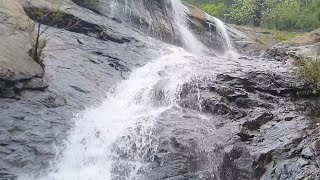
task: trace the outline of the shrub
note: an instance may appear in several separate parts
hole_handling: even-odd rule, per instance
[[[298,57],[295,61],[294,64],[298,67],[297,72],[300,78],[301,78],[311,85],[312,87],[313,94],[316,94],[320,92],[320,59],[315,59],[302,57]]]
[[[206,4],[200,5],[200,9],[201,9],[211,15],[215,17],[221,18],[221,19],[225,20],[225,14],[226,14],[228,9],[226,5],[224,3],[212,4],[208,4],[210,3]]]
[[[265,13],[262,20],[262,26],[270,29],[289,30],[310,31],[319,27],[320,27],[320,22],[318,17],[320,13],[319,7],[320,5],[320,1],[316,0],[309,0],[308,2],[304,2],[300,0],[285,0],[276,4],[270,5],[269,9]]]
[[[288,31],[311,31],[320,27],[320,0],[209,0],[185,0],[186,2],[191,3],[199,7],[210,14],[226,21],[229,23],[234,23],[244,25],[253,25],[271,29],[283,30]]]
[[[230,8],[231,8],[230,13],[226,15],[229,20],[239,25],[252,25],[253,23],[254,16],[255,10],[255,1],[249,0],[236,0],[234,3]]]

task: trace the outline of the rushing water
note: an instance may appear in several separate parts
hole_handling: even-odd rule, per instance
[[[154,141],[151,136],[154,124],[160,114],[178,104],[182,86],[193,79],[201,76],[201,70],[207,67],[206,63],[198,69],[194,69],[201,58],[193,55],[180,48],[172,47],[170,52],[138,69],[133,72],[128,79],[119,84],[113,92],[108,93],[107,99],[99,106],[85,111],[74,119],[75,124],[65,145],[65,149],[61,152],[52,169],[49,173],[40,179],[45,180],[108,180],[113,179],[120,174],[127,179],[134,179],[141,169],[147,166],[143,156],[150,156],[151,151],[145,152],[147,147],[152,148]],[[186,20],[186,7],[182,4],[180,0],[171,0],[172,5],[175,16],[174,20],[179,31],[180,31],[186,49],[194,54],[200,55],[209,50],[202,44],[188,28]],[[222,22],[215,19],[216,24],[220,30],[219,31],[225,40],[225,48],[232,52],[232,45]],[[117,1],[110,0],[110,13],[114,15],[119,9]],[[130,15],[132,8],[127,5],[127,0],[125,6],[120,10]],[[121,152],[125,152],[131,158],[125,158],[121,157]],[[126,136],[129,137],[129,142],[121,139]],[[134,142],[134,152],[131,152],[132,145],[131,142]]]
[[[148,131],[159,114],[176,103],[182,85],[190,79],[192,71],[189,65],[190,61],[183,56],[188,55],[181,49],[173,49],[171,53],[153,61],[132,73],[129,79],[118,85],[114,92],[109,94],[107,99],[97,108],[89,109],[75,119],[75,125],[67,142],[66,148],[62,154],[60,159],[56,165],[57,169],[42,180],[75,180],[80,179],[87,180],[91,179],[96,180],[107,180],[111,178],[113,159],[114,156],[112,150],[116,140],[127,133],[129,128],[140,125],[140,131]],[[137,162],[130,162],[138,165],[134,167],[132,172],[134,177],[134,169],[144,165],[139,163],[139,159],[135,159]]]
[[[237,55],[236,51],[233,46],[231,40],[229,36],[226,28],[223,22],[219,19],[215,17],[209,16],[211,15],[206,14],[206,18],[213,21],[215,24],[218,36],[222,42],[223,47],[225,51],[224,54],[228,56],[235,56]]]
[[[182,37],[182,40],[184,45],[187,50],[195,54],[200,54],[198,55],[205,54],[205,52],[210,52],[208,48],[203,45],[195,36],[190,30],[187,25],[187,13],[186,15],[187,10],[188,10],[186,6],[185,7],[181,1],[182,0],[171,0],[172,8],[173,6],[174,15],[175,19],[174,20]]]
[[[218,19],[207,14],[206,15],[206,19],[213,23],[208,26],[216,26],[215,30],[218,32],[213,35],[220,39],[224,52],[216,52],[212,49],[210,49],[204,45],[188,27],[189,16],[190,12],[188,8],[183,4],[181,0],[168,0],[170,6],[163,7],[162,11],[169,11],[173,14],[167,12],[163,15],[168,17],[172,15],[172,23],[177,34],[180,34],[180,39],[183,43],[183,47],[188,51],[195,54],[202,55],[210,54],[231,55],[235,55],[236,53],[234,49],[231,41],[228,35],[225,25]],[[164,38],[162,32],[163,30],[158,26],[164,22],[155,19],[158,19],[150,11],[146,11],[144,6],[145,2],[142,0],[131,1],[129,0],[98,0],[101,2],[100,11],[104,14],[108,16],[130,22],[136,25],[138,24],[138,28],[143,29],[142,27],[146,26],[147,30],[145,30],[147,34],[153,37],[156,37],[161,40]],[[172,37],[171,42],[174,42],[176,37],[173,34]]]

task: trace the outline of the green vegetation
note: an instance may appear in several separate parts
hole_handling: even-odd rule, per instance
[[[247,25],[271,29],[291,31],[297,31],[301,32],[314,30],[320,27],[320,0],[248,0],[215,0],[210,2],[207,0],[186,0],[186,2],[197,6],[204,11],[225,21],[230,23],[234,23],[240,25]]]
[[[97,4],[98,6],[98,1],[100,0],[72,0],[73,2],[81,6],[85,7],[89,9],[93,9],[96,8]]]
[[[225,15],[227,14],[228,7],[223,3],[219,3],[215,4],[204,4],[199,6],[203,11],[207,12],[211,15],[216,17],[220,17],[221,19],[225,19]]]
[[[60,11],[61,4],[61,0],[53,0],[51,6],[42,8],[38,8],[32,7],[24,9],[26,13],[30,19],[28,19],[28,30],[30,37],[30,41],[32,48],[29,53],[33,60],[39,64],[45,70],[45,66],[43,62],[43,51],[46,45],[46,38],[55,33],[46,34],[46,32],[50,27],[54,27],[66,29],[70,29],[75,27],[79,25],[79,18],[71,19],[67,17],[66,13]]]
[[[44,66],[42,54],[43,50],[44,49],[46,45],[46,41],[44,37],[43,37],[49,26],[42,28],[43,27],[41,23],[35,24],[29,19],[29,27],[28,31],[30,36],[30,42],[32,46],[32,48],[30,52],[30,56],[31,56],[33,60],[39,64],[45,69]],[[26,12],[29,17],[30,18],[36,22],[49,21],[53,24],[59,21],[62,21],[64,15],[59,11],[60,4],[53,4],[51,9],[43,9],[33,8],[25,9]]]
[[[303,0],[286,0],[274,6],[273,8],[266,12],[263,18],[263,22],[262,26],[269,28],[283,30],[297,30],[308,31],[313,30],[320,27],[320,0],[301,1]]]
[[[312,86],[312,92],[309,92],[309,94],[318,94],[320,91],[320,59],[314,59],[302,57],[299,57],[295,60],[294,64],[298,67],[297,71],[299,76],[308,83]]]
[[[302,33],[295,32],[285,31],[273,30],[272,33],[273,38],[275,39],[277,43],[279,42],[286,41],[290,40],[294,38],[302,35]]]
[[[270,30],[270,32],[269,34],[265,34],[261,33],[255,35],[255,41],[260,43],[260,48],[264,49],[268,49],[269,48],[275,44],[285,41],[289,41],[296,37],[298,37],[302,35],[301,33],[285,31],[274,30]]]

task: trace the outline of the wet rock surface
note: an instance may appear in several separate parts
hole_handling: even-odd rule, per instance
[[[36,83],[30,86],[30,81],[34,82],[36,79],[41,80],[44,73],[43,68],[38,64],[28,55],[28,51],[31,49],[30,40],[32,38],[33,34],[29,32],[29,28],[33,23],[28,21],[28,17],[21,6],[18,1],[10,1],[4,0],[1,2],[0,17],[1,24],[0,33],[1,38],[0,47],[0,52],[1,56],[0,61],[0,98],[13,98],[23,89],[29,88],[32,86],[36,87]]]
[[[103,5],[99,6],[93,6],[87,3],[82,3],[78,1],[73,1],[80,5],[84,6],[111,18],[117,22],[123,22],[123,24],[128,24],[138,29],[148,35],[164,42],[180,46],[183,46],[183,39],[181,34],[178,30],[175,17],[184,12],[174,12],[172,7],[171,0],[165,0],[149,1],[145,0],[131,1],[122,0],[114,1],[97,0]],[[213,56],[216,52],[222,54],[227,50],[224,44],[226,40],[222,38],[215,21],[202,11],[193,6],[186,5],[188,6],[184,9],[180,9],[180,11],[186,11],[187,15],[187,22],[191,30],[202,43],[211,50],[215,51],[208,53]],[[252,49],[256,50],[251,41],[245,34],[237,30],[226,25],[226,30],[229,34],[235,48],[239,52],[246,55],[253,54]]]
[[[115,37],[126,41],[107,40],[91,36],[90,32],[96,33],[95,25],[92,29],[87,29],[88,34],[84,33],[71,32],[66,30],[50,28],[45,32],[48,36],[47,45],[44,51],[46,71],[44,78],[37,77],[32,79],[27,79],[16,83],[0,80],[0,155],[0,178],[15,179],[17,175],[35,172],[39,172],[49,165],[50,160],[56,156],[56,145],[60,144],[61,140],[65,139],[73,123],[72,119],[75,113],[82,111],[84,108],[99,104],[105,96],[107,91],[113,87],[120,81],[127,78],[129,73],[134,69],[142,66],[152,59],[160,55],[158,50],[160,47],[165,51],[166,47],[160,42],[152,40],[137,32],[123,26],[122,24],[109,20],[108,29],[109,36]],[[90,16],[92,21],[99,26],[103,18],[98,15],[93,15],[89,10],[85,10],[77,16]],[[83,10],[83,8],[70,4],[65,7],[73,7],[73,9]],[[41,68],[38,72],[42,72]]]
[[[296,80],[289,78],[294,76],[267,72],[256,72],[252,77],[252,72],[239,76],[230,72],[226,75],[219,75],[216,81],[210,84],[186,85],[182,95],[181,104],[183,108],[174,109],[164,114],[157,126],[160,144],[154,156],[159,161],[157,166],[153,163],[148,171],[148,178],[165,179],[265,179],[296,179],[303,178],[315,179],[319,178],[319,167],[315,159],[315,150],[310,146],[313,142],[312,138],[319,132],[319,126],[312,130],[308,127],[309,119],[306,111],[300,112],[300,102],[305,100],[297,98],[295,93],[301,89],[303,85],[292,83]],[[193,110],[202,111],[207,118],[196,116]],[[242,101],[252,102],[245,105],[237,103],[238,98]],[[290,89],[283,94],[279,93],[285,89]],[[167,172],[165,176],[157,172]],[[265,77],[271,75],[276,78]],[[313,135],[308,135],[311,131]],[[165,171],[167,167],[170,171]]]
[[[319,126],[310,126],[310,114],[313,108],[304,102],[318,102],[318,98],[304,99],[296,94],[301,91],[307,90],[305,85],[299,81],[288,64],[274,60],[257,59],[253,60],[223,60],[215,59],[216,64],[208,67],[201,65],[205,78],[195,79],[184,85],[181,91],[179,105],[169,109],[160,115],[149,136],[145,137],[150,144],[146,145],[145,154],[141,154],[142,162],[149,165],[139,170],[137,179],[249,179],[315,179],[319,178],[318,156],[316,154]],[[120,162],[133,156],[132,152],[120,152]],[[116,171],[114,179],[125,179],[128,177]],[[128,143],[133,149],[137,145]],[[115,169],[119,168],[115,162]],[[202,58],[202,63],[206,61]]]

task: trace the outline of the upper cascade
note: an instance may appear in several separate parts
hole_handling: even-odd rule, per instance
[[[94,8],[102,14],[111,18],[119,22],[123,21],[130,24],[135,28],[145,33],[149,36],[153,37],[162,41],[168,43],[184,47],[189,52],[201,55],[214,55],[223,56],[236,53],[232,39],[229,35],[230,28],[225,26],[223,22],[218,19],[207,14],[184,3],[180,0],[161,0],[157,1],[137,0],[99,0],[100,5]],[[192,12],[197,10],[197,16]]]
[[[187,16],[188,8],[180,1],[182,0],[171,0],[172,7],[174,15],[174,22],[176,25],[178,30],[181,35],[182,42],[184,47],[189,51],[192,53],[202,55],[200,54],[210,53],[210,50],[202,44],[188,27],[187,21],[189,17]]]

